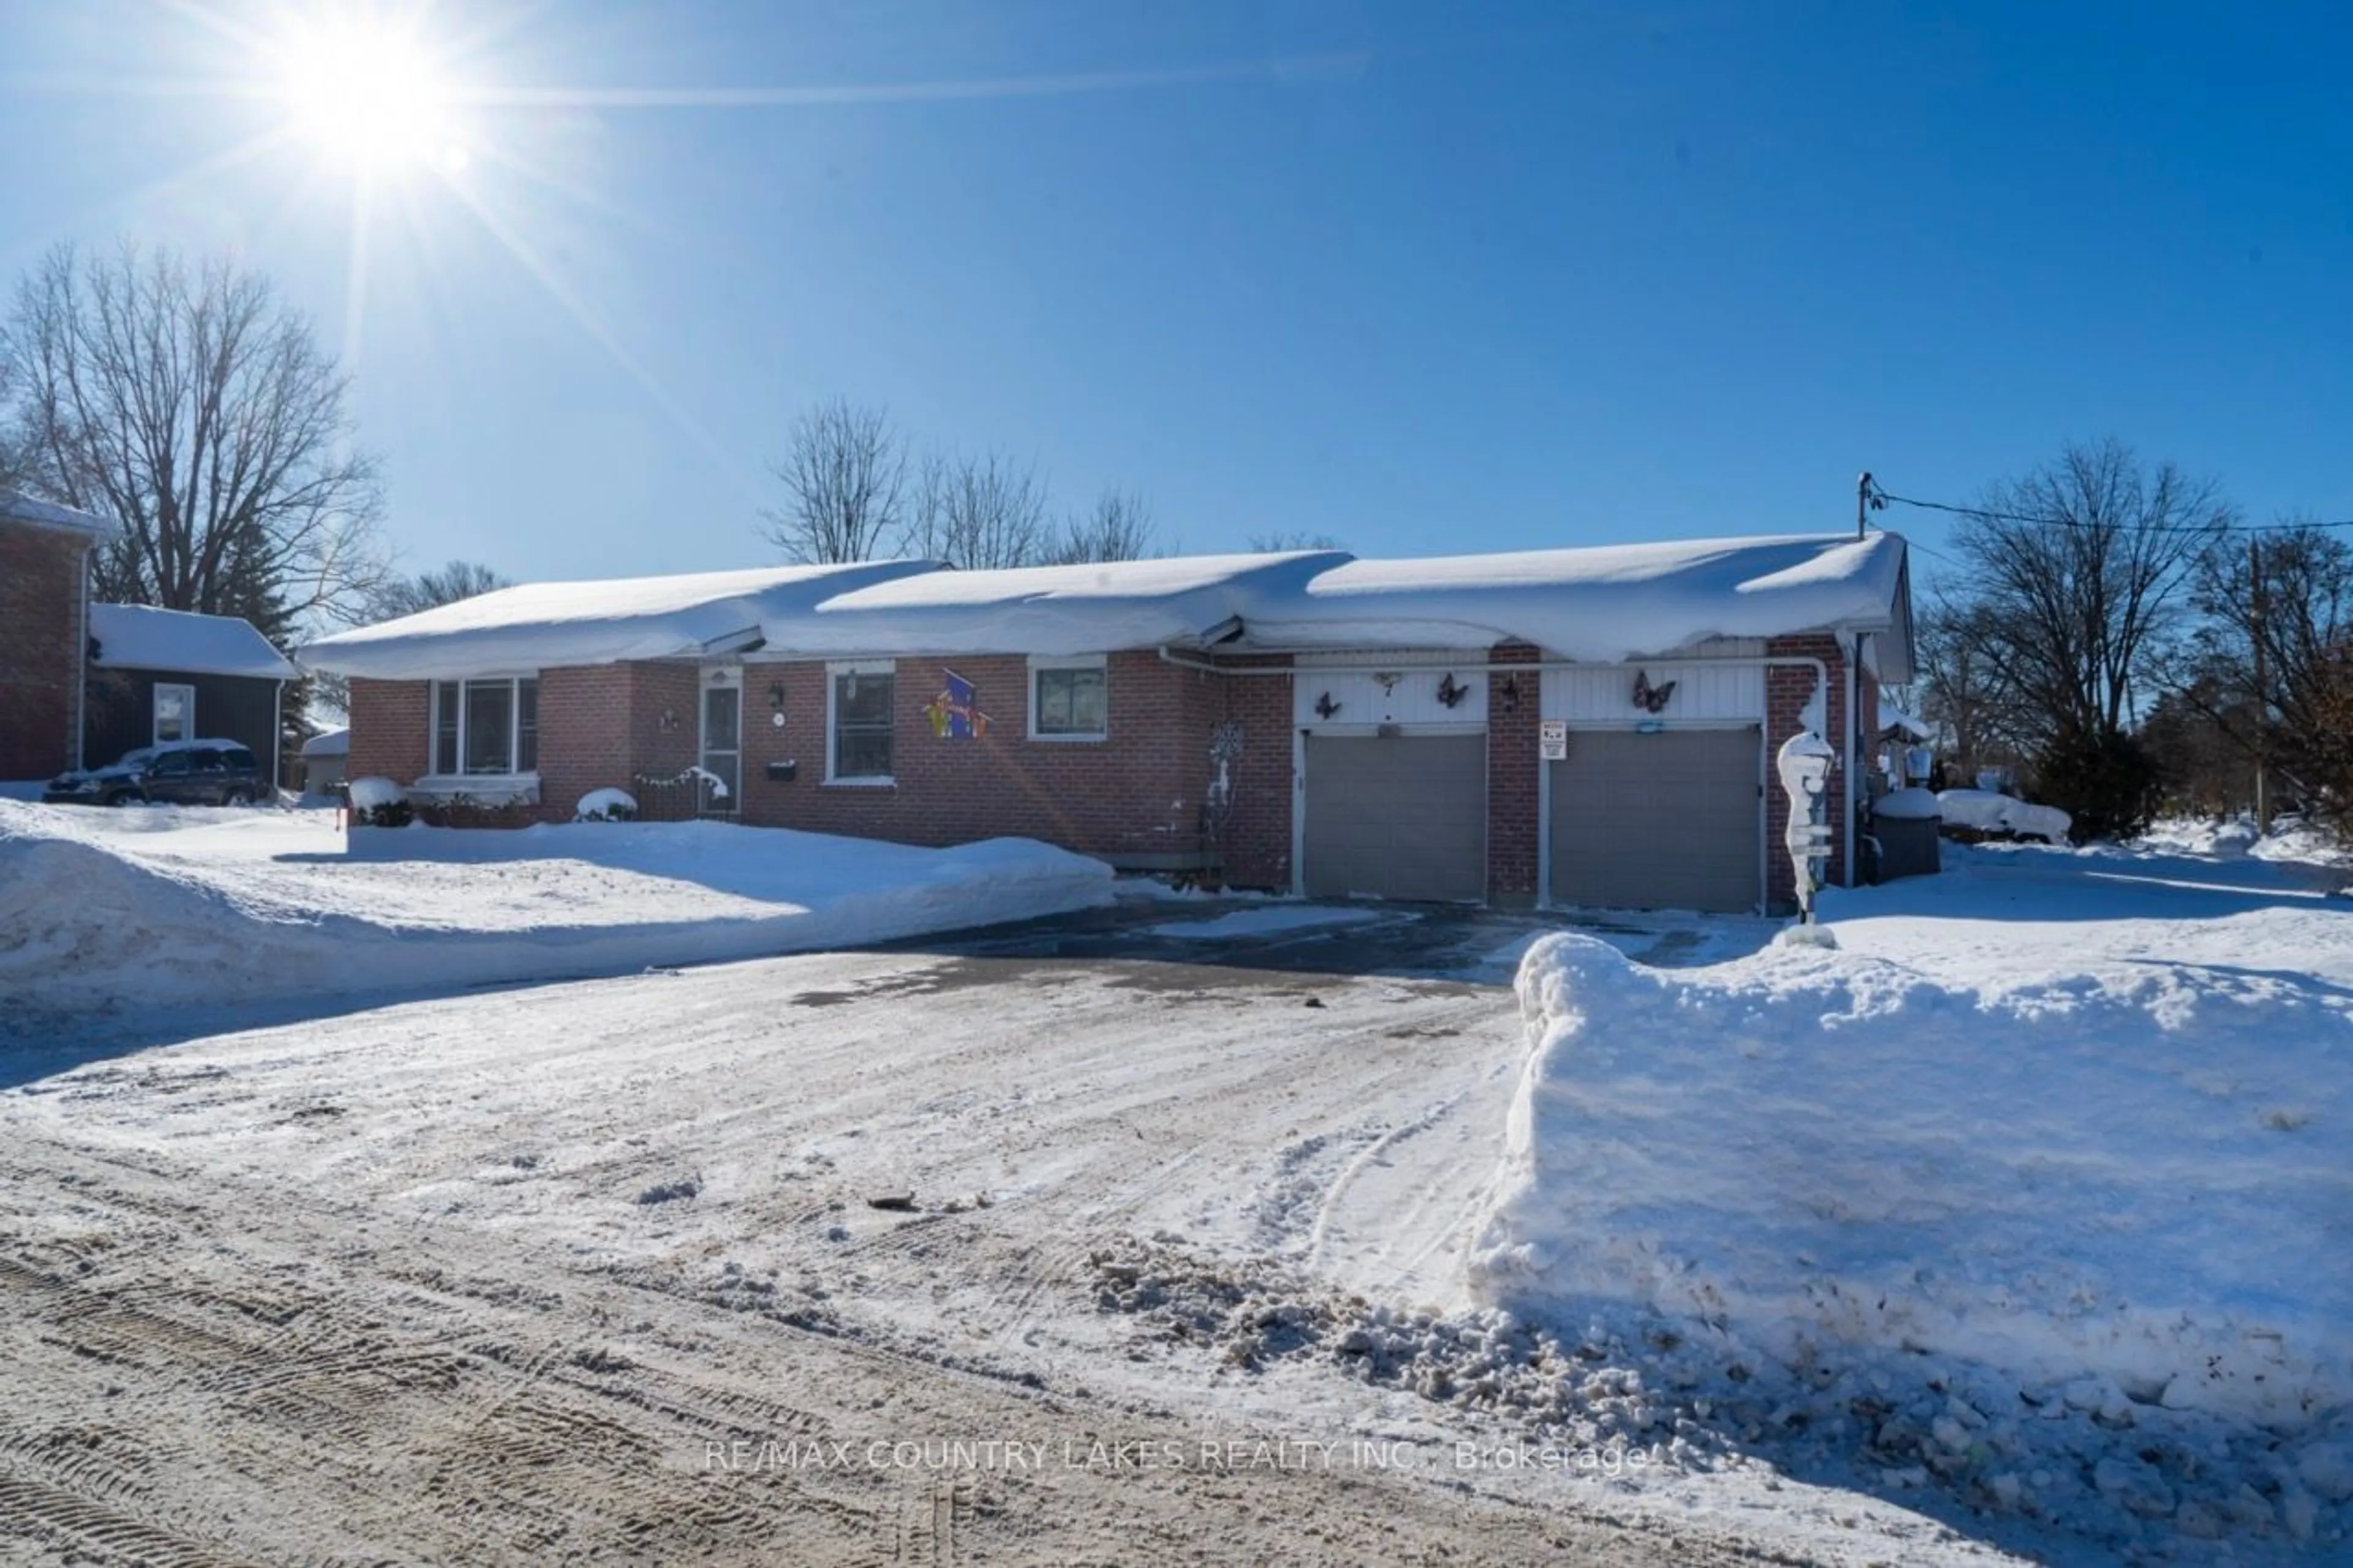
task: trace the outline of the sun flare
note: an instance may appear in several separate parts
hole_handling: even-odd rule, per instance
[[[289,42],[282,59],[283,87],[296,132],[324,155],[364,174],[385,174],[438,164],[450,168],[461,167],[468,155],[454,114],[455,89],[446,71],[411,34],[378,19],[350,17],[307,27]]]

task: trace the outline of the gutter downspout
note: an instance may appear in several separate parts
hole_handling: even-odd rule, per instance
[[[1859,691],[1857,670],[1864,634],[1856,633],[1844,662],[1845,699],[1842,749],[1846,775],[1844,786],[1848,805],[1844,813],[1843,846],[1845,885],[1850,890],[1859,885],[1857,875],[1855,822],[1865,795],[1856,772],[1859,716],[1856,706]]]
[[[1382,665],[1380,668],[1406,672],[1519,673],[1579,669],[1611,669],[1622,668],[1627,661],[1552,660],[1524,663],[1481,662],[1396,662]],[[1227,668],[1176,655],[1164,644],[1156,650],[1161,660],[1175,667],[1224,677],[1294,676],[1304,670],[1321,669],[1344,673],[1367,671],[1374,667],[1282,665]],[[1703,664],[1715,668],[1805,667],[1815,670],[1819,689],[1827,694],[1828,674],[1825,661],[1813,656],[1785,655],[1681,659],[1673,661]]]
[[[282,766],[284,736],[282,702],[285,681],[281,679],[275,681],[273,703],[272,785],[273,805],[278,804],[277,797],[282,788],[280,777]]]

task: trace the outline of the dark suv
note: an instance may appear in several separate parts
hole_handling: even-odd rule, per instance
[[[269,788],[251,750],[228,741],[198,741],[137,749],[110,766],[87,772],[76,771],[61,774],[46,787],[42,798],[46,803],[87,804],[120,806],[142,803],[239,806],[268,797]]]

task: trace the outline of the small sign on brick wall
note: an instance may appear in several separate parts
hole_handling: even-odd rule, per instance
[[[1545,720],[1540,722],[1540,754],[1543,761],[1566,760],[1567,753],[1567,725],[1565,720]]]

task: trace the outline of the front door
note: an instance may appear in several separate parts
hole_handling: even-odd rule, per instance
[[[740,672],[727,668],[706,673],[702,712],[701,767],[718,783],[714,784],[705,781],[702,805],[703,815],[733,816],[738,814],[741,782],[741,693]]]

